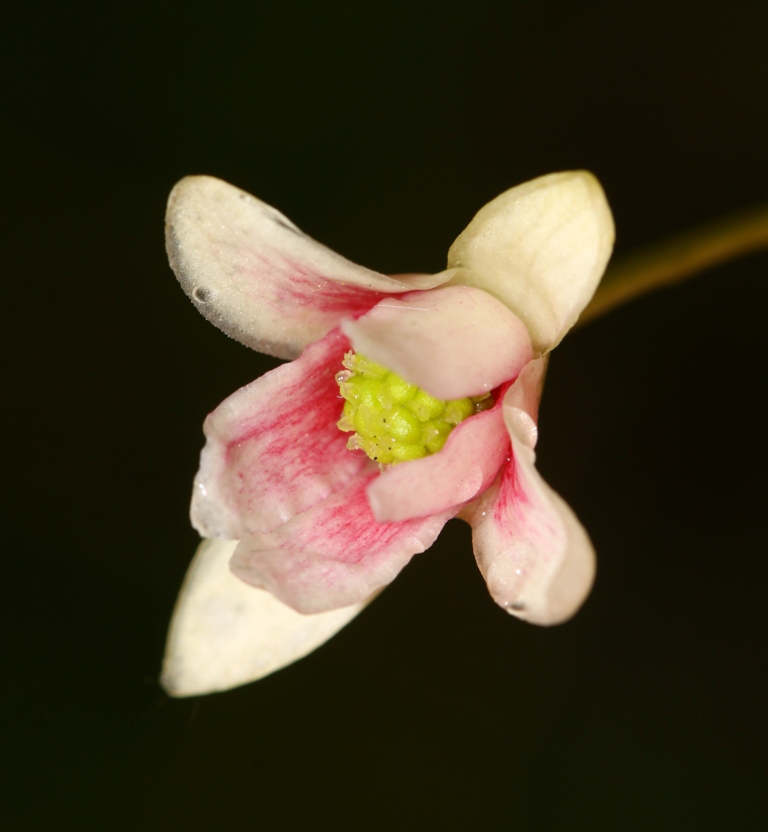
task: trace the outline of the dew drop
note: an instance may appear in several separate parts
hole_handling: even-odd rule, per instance
[[[206,304],[210,298],[210,292],[203,287],[197,286],[192,290],[192,297],[195,302],[202,304]]]

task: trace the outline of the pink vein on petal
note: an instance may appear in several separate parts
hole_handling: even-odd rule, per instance
[[[314,272],[298,261],[280,260],[258,255],[265,269],[278,271],[285,278],[272,284],[272,302],[282,315],[300,318],[305,315],[307,308],[316,314],[335,316],[339,319],[348,316],[356,318],[366,313],[382,299],[389,297],[391,293],[373,290],[339,281],[333,277]],[[404,286],[402,291],[409,291],[409,287]]]
[[[248,536],[240,542],[231,563],[233,572],[247,582],[266,589],[299,612],[313,613],[345,606],[367,598],[374,591],[392,581],[414,554],[424,551],[436,538],[444,524],[456,512],[450,511],[429,517],[397,523],[377,523],[372,514],[366,495],[366,487],[377,474],[369,473],[350,482],[346,488],[270,533]]]
[[[206,419],[205,430],[208,441],[201,456],[201,466],[196,479],[192,510],[193,523],[203,536],[237,539],[248,533],[270,530],[328,497],[369,465],[367,458],[346,450],[346,436],[336,427],[343,405],[335,379],[349,342],[337,329],[321,340],[309,346],[299,359],[274,370],[229,397]]]

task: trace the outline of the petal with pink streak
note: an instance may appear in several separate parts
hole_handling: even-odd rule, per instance
[[[401,298],[386,298],[360,319],[343,321],[342,329],[348,336],[355,350],[397,373],[439,399],[448,400],[483,394],[514,378],[532,357],[532,348],[525,326],[505,305],[485,292],[467,286],[455,286],[411,293]]]
[[[371,464],[364,455],[350,453],[346,448],[347,437],[336,427],[343,405],[335,378],[349,343],[338,329],[307,348],[299,359],[273,370],[230,396],[205,420],[204,429],[207,439],[195,481],[191,513],[193,525],[202,536],[237,539],[254,532],[269,531],[327,498]]]
[[[385,471],[368,486],[368,498],[374,515],[379,522],[392,522],[427,516],[452,509],[471,500],[490,486],[504,461],[509,457],[510,443],[502,412],[501,401],[494,408],[471,417],[460,424],[451,432],[445,445],[439,452],[427,457],[399,464]]]
[[[477,562],[494,600],[511,614],[534,623],[545,625],[560,623],[573,615],[585,599],[593,583],[595,567],[594,551],[586,532],[570,508],[544,481],[536,469],[533,447],[535,432],[530,431],[531,413],[515,405],[532,400],[531,390],[541,372],[538,362],[532,362],[508,393],[505,403],[505,418],[512,442],[512,458],[503,468],[498,480],[462,515],[473,525],[473,541]],[[518,386],[528,386],[528,390],[514,389]]]
[[[448,280],[452,275],[404,275],[396,280],[352,263],[304,234],[277,210],[235,187],[213,177],[193,176],[181,180],[170,193],[166,216],[166,244],[170,263],[185,291],[202,314],[231,337],[256,350],[284,358],[295,358],[304,347],[336,327],[344,317],[358,317],[389,294],[434,287]]]
[[[269,591],[281,601],[301,613],[312,614],[352,605],[365,600],[374,592],[392,581],[414,554],[422,552],[434,542],[443,526],[456,512],[449,511],[426,518],[396,523],[377,523],[371,512],[365,492],[366,487],[375,474],[352,481],[346,488],[270,533],[251,535],[240,541],[231,562],[232,571],[245,582]]]

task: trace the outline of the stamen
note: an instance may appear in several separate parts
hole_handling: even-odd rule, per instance
[[[439,400],[382,366],[350,350],[344,357],[342,365],[346,368],[335,376],[345,403],[338,427],[345,432],[353,432],[346,446],[352,450],[362,450],[372,459],[384,466],[423,457],[441,450],[454,427],[472,415],[491,408],[495,402],[490,394],[469,398],[446,401]]]

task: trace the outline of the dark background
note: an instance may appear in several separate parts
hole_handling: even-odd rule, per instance
[[[4,26],[2,207],[3,335],[6,339],[3,462],[5,523],[3,737],[6,828],[102,830],[487,829],[765,829],[766,741],[765,589],[766,583],[766,254],[735,261],[676,289],[649,296],[569,336],[552,359],[541,416],[540,469],[588,527],[600,556],[597,584],[582,613],[565,626],[543,631],[509,618],[490,601],[472,559],[468,528],[455,521],[359,619],[311,657],[252,686],[199,700],[169,701],[156,682],[167,622],[196,538],[185,516],[204,415],[233,390],[276,364],[230,341],[195,312],[167,268],[163,247],[163,203],[174,181],[189,172],[219,175],[275,205],[309,233],[356,261],[384,272],[439,271],[451,241],[485,202],[513,184],[555,170],[586,166],[600,176],[616,215],[618,254],[768,198],[768,6],[763,2],[445,2],[219,3],[197,0],[177,4],[31,5]]]

